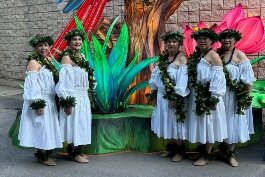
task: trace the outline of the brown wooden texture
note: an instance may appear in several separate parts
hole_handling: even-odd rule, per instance
[[[160,37],[165,33],[166,29],[165,27],[167,19],[174,13],[179,6],[183,0],[155,0],[151,1],[147,0],[124,0],[125,8],[125,19],[128,25],[130,34],[130,41],[128,62],[130,62],[134,55],[136,50],[140,49],[140,55],[138,61],[151,57],[158,55],[163,47],[163,43]],[[133,94],[130,103],[133,104],[147,104],[147,99],[145,98],[145,94],[150,92],[150,88],[145,88]],[[132,83],[132,86],[145,80],[148,80],[150,77],[152,65],[141,72]]]

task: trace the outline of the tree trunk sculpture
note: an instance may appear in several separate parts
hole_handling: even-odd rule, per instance
[[[147,0],[124,0],[125,10],[125,19],[128,24],[130,35],[130,41],[128,62],[130,62],[134,55],[136,50],[140,49],[140,55],[138,61],[146,58],[152,57],[159,54],[163,48],[163,43],[161,37],[165,32],[165,27],[167,19],[174,13],[179,6],[183,0],[155,0],[151,1]],[[133,94],[131,100],[131,104],[146,104],[147,100],[144,95],[149,92],[150,92],[150,88],[145,88]],[[151,74],[152,66],[149,67],[151,68],[147,68],[141,72],[133,82],[132,85],[140,82],[149,79]]]

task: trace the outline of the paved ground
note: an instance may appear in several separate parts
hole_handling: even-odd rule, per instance
[[[77,176],[96,177],[265,177],[265,163],[262,158],[264,148],[263,143],[253,146],[241,149],[239,149],[239,155],[238,159],[240,163],[240,167],[233,168],[223,162],[217,161],[213,161],[209,164],[203,167],[198,167],[192,166],[192,161],[187,159],[177,163],[170,162],[169,158],[161,158],[155,153],[146,154],[135,152],[126,152],[111,154],[94,156],[90,156],[90,162],[87,164],[79,164],[69,161],[65,155],[61,154],[56,154],[55,156],[58,161],[58,165],[54,167],[48,167],[38,164],[36,160],[33,156],[34,150],[32,149],[19,149],[11,145],[10,139],[8,138],[7,133],[13,121],[14,121],[17,110],[22,104],[22,90],[0,86],[0,177],[34,177],[38,176],[45,177],[73,177]]]

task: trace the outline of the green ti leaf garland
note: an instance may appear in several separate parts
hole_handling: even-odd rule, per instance
[[[212,94],[209,92],[210,83],[209,82],[206,84],[198,83],[197,80],[197,65],[199,62],[200,56],[200,52],[195,51],[190,57],[189,61],[188,62],[188,73],[190,86],[193,88],[196,94],[196,102],[195,100],[196,105],[195,114],[200,117],[204,116],[206,113],[206,115],[210,115],[212,110],[216,110],[216,106],[219,101],[220,100],[216,97],[210,95]]]
[[[236,113],[237,114],[241,115],[245,115],[243,111],[244,110],[248,109],[252,102],[252,98],[254,97],[250,96],[250,95],[248,91],[247,85],[245,84],[241,81],[238,83],[236,83],[236,80],[232,80],[230,77],[228,69],[227,69],[224,57],[222,57],[224,51],[221,48],[217,50],[222,60],[224,68],[223,70],[225,75],[226,81],[226,85],[229,89],[231,91],[235,93],[235,99],[237,104]]]
[[[177,121],[180,122],[184,122],[185,118],[186,118],[185,113],[185,111],[183,111],[184,103],[184,98],[176,93],[174,88],[176,85],[175,81],[171,78],[167,71],[168,65],[169,67],[168,60],[169,55],[167,51],[164,51],[159,57],[159,61],[158,66],[160,70],[160,74],[162,82],[165,87],[165,92],[166,92],[163,97],[165,99],[167,99],[171,101],[175,101],[177,105],[176,106],[176,113]]]

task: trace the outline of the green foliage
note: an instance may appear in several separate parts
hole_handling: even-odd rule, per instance
[[[199,62],[199,58],[200,56],[198,52],[194,52],[190,57],[189,61],[188,62],[188,72],[189,80],[191,87],[193,87],[196,94],[196,99],[195,104],[196,102],[196,107],[195,114],[198,116],[202,116],[211,114],[211,111],[216,109],[216,106],[219,101],[220,100],[216,97],[211,95],[210,91],[209,90],[210,84],[209,82],[205,84],[199,83],[197,83],[197,63]]]
[[[210,115],[212,110],[215,110],[216,108],[217,103],[219,102],[219,98],[216,97],[211,95],[211,94],[209,91],[210,82],[205,85],[206,84],[197,83],[196,87],[195,88],[197,95],[196,94],[196,99],[195,104],[196,102],[196,109],[195,111],[196,115],[201,116]]]
[[[93,55],[91,54],[90,49],[90,44],[87,38],[83,41],[88,44],[83,45],[81,52],[85,54],[89,64],[94,70],[94,76],[96,80],[96,83],[94,105],[92,111],[100,113],[112,113],[119,112],[125,109],[129,98],[131,94],[138,90],[147,86],[149,82],[143,82],[135,85],[129,89],[129,87],[134,79],[141,71],[152,63],[158,61],[158,57],[156,57],[145,59],[138,63],[136,63],[139,57],[140,50],[136,51],[136,54],[126,68],[126,64],[129,46],[129,36],[127,24],[123,24],[120,34],[118,38],[109,55],[106,52],[107,45],[109,41],[112,31],[118,19],[117,17],[111,26],[108,31],[103,46],[99,41],[93,34],[92,37],[91,45],[93,48]],[[75,16],[76,25],[79,30],[84,30],[82,24],[79,19]]]
[[[46,101],[42,99],[37,99],[39,100],[36,100],[32,103],[31,103],[30,107],[34,110],[41,109],[39,108],[44,108],[46,105]]]
[[[252,107],[257,108],[265,108],[265,80],[258,80],[254,82],[251,95],[253,97],[252,100]],[[256,58],[251,60],[251,64],[254,65],[264,60],[265,60],[265,56],[261,56],[263,57]]]
[[[251,104],[252,100],[252,98],[249,93],[248,88],[248,86],[242,82],[237,83],[236,80],[233,80],[230,78],[228,70],[225,64],[225,61],[222,57],[222,61],[224,66],[223,72],[224,71],[225,76],[226,80],[226,84],[230,91],[234,92],[235,93],[235,97],[237,104],[236,110],[236,114],[244,115],[244,110],[248,109]]]
[[[65,97],[67,98],[60,97],[59,105],[63,108],[70,107],[74,107],[76,105],[76,101],[75,97],[69,96]]]
[[[167,70],[169,64],[168,63],[168,59],[169,55],[167,51],[164,51],[160,56],[158,65],[160,72],[160,76],[162,81],[165,88],[165,92],[166,92],[163,97],[163,98],[168,100],[173,101],[176,103],[176,110],[175,114],[177,119],[177,121],[184,122],[185,117],[186,119],[185,112],[183,109],[185,103],[184,102],[184,98],[176,93],[175,92],[175,88],[176,84],[175,82],[170,76]],[[177,57],[177,54],[176,55]]]
[[[243,114],[244,116],[244,111],[242,111],[248,109],[251,104],[252,100],[252,98],[249,94],[247,90],[248,90],[248,89],[247,85],[241,82],[238,84],[237,84],[235,92],[235,96],[237,101],[237,109],[236,114]]]
[[[263,57],[260,57],[252,59],[250,63],[251,63],[251,65],[257,64],[258,63],[264,60],[265,60],[265,56],[261,56]]]
[[[265,106],[265,80],[257,80],[256,82],[255,80],[253,87],[251,95],[253,96],[252,103],[252,107],[259,108],[264,108]]]

